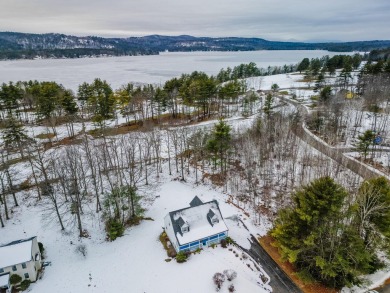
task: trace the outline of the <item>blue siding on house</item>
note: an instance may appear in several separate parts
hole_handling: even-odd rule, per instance
[[[184,250],[189,248],[189,244],[185,244],[187,245],[180,246],[179,250]]]
[[[222,239],[226,238],[227,234],[228,233],[221,233],[216,235],[210,236],[199,241],[200,240],[187,244],[183,245],[179,247],[179,251],[193,251],[199,248],[200,248],[201,243],[206,242],[207,242],[207,246],[212,244],[219,243]]]

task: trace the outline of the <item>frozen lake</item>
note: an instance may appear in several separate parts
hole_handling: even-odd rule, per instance
[[[0,83],[12,81],[26,80],[55,81],[62,84],[67,88],[77,90],[79,84],[83,82],[90,82],[97,77],[108,81],[114,89],[129,82],[150,83],[160,84],[171,78],[197,70],[206,72],[208,74],[217,74],[221,68],[233,67],[242,63],[255,62],[258,67],[279,66],[298,63],[304,58],[314,58],[326,55],[332,56],[338,54],[344,54],[318,50],[286,50],[282,51],[261,51],[239,52],[190,52],[160,53],[160,55],[91,58],[69,59],[24,60],[10,61],[0,61]]]

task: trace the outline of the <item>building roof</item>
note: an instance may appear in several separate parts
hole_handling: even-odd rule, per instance
[[[14,241],[4,245],[0,246],[0,268],[3,268],[30,261],[32,258],[32,240],[37,237],[31,237],[31,238]]]
[[[9,283],[10,273],[6,273],[8,274],[0,275],[0,288],[8,288]]]
[[[186,221],[182,218],[184,217],[181,217],[176,220],[177,225],[181,228],[186,224]]]
[[[191,202],[190,201],[190,206],[193,207],[198,206],[203,204],[203,202],[197,197],[199,196],[195,196]]]
[[[213,212],[215,211],[211,208],[210,208],[208,213],[207,215],[211,220],[215,215],[216,217],[216,212]]]
[[[223,220],[218,204],[216,200],[204,203],[199,200],[196,196],[190,203],[198,203],[197,204],[189,207],[170,212],[169,214],[175,236],[180,246],[200,239],[227,231],[228,229]],[[191,230],[185,234],[181,232],[182,223],[187,222]],[[210,212],[219,219],[219,222],[212,225],[208,216]]]

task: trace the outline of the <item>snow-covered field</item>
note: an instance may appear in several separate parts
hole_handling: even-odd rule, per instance
[[[180,265],[174,260],[166,262],[166,253],[158,239],[159,235],[162,231],[163,217],[170,211],[186,207],[196,194],[203,201],[214,199],[219,201],[222,214],[226,218],[237,215],[244,221],[250,232],[237,221],[226,219],[230,234],[240,244],[248,248],[249,233],[264,234],[267,228],[263,225],[256,227],[236,208],[225,203],[226,195],[213,190],[206,186],[195,186],[190,183],[183,183],[166,178],[165,183],[155,184],[152,195],[145,199],[148,209],[145,216],[150,217],[155,221],[143,221],[140,225],[126,230],[125,235],[113,242],[106,242],[102,222],[94,212],[89,213],[90,222],[87,228],[92,238],[79,240],[75,233],[61,233],[57,225],[49,222],[43,217],[40,207],[31,203],[15,209],[12,219],[1,232],[1,242],[5,243],[17,239],[37,235],[39,241],[43,242],[46,249],[47,261],[51,261],[52,265],[46,268],[43,278],[31,286],[33,292],[55,292],[59,293],[106,292],[214,292],[213,275],[226,269],[233,269],[238,272],[238,278],[232,281],[238,292],[266,292],[271,288],[266,285],[261,285],[260,272],[256,270],[250,260],[241,259],[242,252],[235,248],[231,251],[218,247],[205,249],[200,254],[192,255],[186,263]],[[87,253],[86,257],[75,251],[80,244],[86,245]],[[228,292],[227,287],[231,282],[225,281],[221,292]],[[233,250],[239,255],[237,258]]]
[[[55,81],[73,90],[77,90],[79,84],[83,82],[90,82],[97,78],[106,79],[115,89],[129,82],[162,84],[167,80],[185,73],[190,73],[196,70],[215,75],[223,68],[233,67],[243,63],[255,62],[258,67],[279,66],[299,63],[303,58],[319,58],[326,55],[332,56],[342,54],[320,50],[286,50],[278,51],[269,51],[231,52],[190,52],[160,53],[160,55],[93,58],[68,59],[25,60],[11,61],[0,61],[0,83],[21,80]]]

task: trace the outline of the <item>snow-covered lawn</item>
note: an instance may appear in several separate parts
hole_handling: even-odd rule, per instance
[[[226,195],[210,189],[205,186],[195,186],[190,183],[184,183],[168,179],[156,187],[155,195],[160,195],[156,199],[146,198],[149,206],[145,216],[150,217],[155,221],[145,220],[138,226],[127,229],[124,236],[113,242],[106,242],[102,222],[91,212],[89,224],[87,228],[92,238],[79,240],[74,233],[61,233],[58,226],[44,219],[40,207],[32,205],[15,208],[12,218],[1,232],[1,243],[6,243],[13,240],[37,235],[39,241],[43,243],[46,249],[47,261],[51,261],[52,265],[46,268],[43,278],[36,283],[32,285],[32,292],[54,292],[58,293],[101,292],[215,292],[212,276],[217,272],[221,272],[226,269],[233,269],[238,272],[238,277],[232,282],[238,292],[268,292],[257,284],[262,282],[259,277],[260,272],[256,270],[250,260],[241,260],[241,251],[234,247],[238,257],[231,251],[220,247],[204,249],[200,254],[192,255],[187,263],[179,264],[174,260],[166,262],[166,253],[158,239],[159,235],[162,231],[163,217],[170,211],[188,206],[195,194],[203,201],[215,199],[219,201],[222,214],[225,218],[240,214],[239,210],[224,201]],[[230,235],[242,245],[249,247],[249,233],[242,225],[235,221],[226,219],[226,223],[230,230]],[[253,227],[248,219],[242,218],[252,233],[265,234],[265,227]],[[81,244],[85,244],[87,252],[86,258],[75,250]],[[227,286],[231,283],[226,281],[220,292],[228,292]],[[247,263],[251,263],[251,268],[247,267]]]

